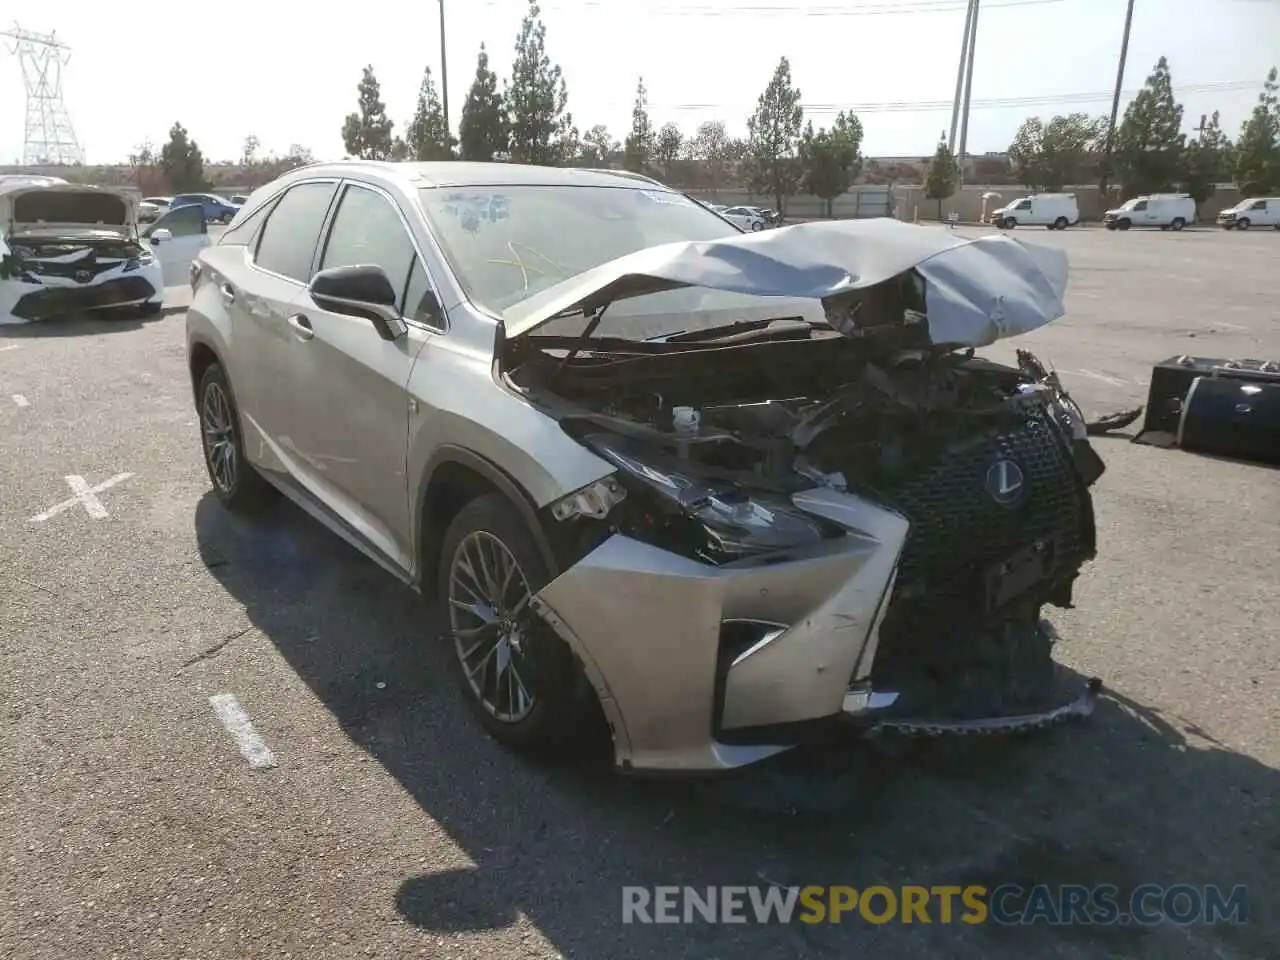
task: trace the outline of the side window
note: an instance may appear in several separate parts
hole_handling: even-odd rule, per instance
[[[1145,211],[1148,207],[1148,203],[1144,200],[1136,204],[1134,208],[1135,211]]]
[[[371,190],[349,184],[343,194],[328,237],[321,263],[321,269],[360,265],[378,265],[385,271],[397,291],[403,292],[408,282],[415,251],[399,213],[385,197]]]
[[[246,246],[252,244],[259,227],[273,208],[276,201],[272,200],[258,208],[234,226],[224,231],[218,241],[220,245]]]
[[[168,229],[175,238],[197,235],[207,233],[207,228],[202,208],[197,205],[179,207],[162,214],[145,231],[144,236],[148,236],[156,229]]]
[[[305,284],[311,282],[313,254],[335,189],[334,183],[303,183],[289,189],[274,206],[260,235],[254,261],[260,267]]]
[[[1252,205],[1251,209],[1256,210],[1267,210],[1267,203],[1264,199],[1256,202]]]
[[[1016,208],[1022,210],[1031,209],[1032,205],[1032,201],[1029,199],[1025,199],[1020,201]]]
[[[440,313],[440,305],[432,289],[428,278],[420,260],[415,255],[410,270],[401,306],[401,313],[405,318],[435,327],[443,327],[443,318]]]

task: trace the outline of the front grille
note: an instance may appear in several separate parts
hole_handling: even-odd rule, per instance
[[[108,281],[97,286],[73,287],[53,287],[29,293],[20,298],[12,309],[13,316],[34,321],[52,319],[81,311],[114,306],[145,300],[154,296],[157,291],[148,280],[140,276],[133,276]]]
[[[981,435],[948,449],[931,467],[884,493],[911,522],[882,636],[883,645],[893,634],[981,620],[985,610],[985,570],[1041,538],[1058,535],[1058,570],[1071,573],[1093,552],[1092,511],[1062,431],[1046,417],[1034,415],[1014,430]],[[1012,459],[1025,475],[1022,500],[1012,507],[1000,505],[987,489],[987,474],[994,462]]]
[[[100,261],[96,258],[95,252],[91,250],[76,261],[44,261],[38,260],[28,261],[25,266],[34,275],[71,279],[81,283],[89,283],[103,273],[119,268],[123,261],[119,258]]]

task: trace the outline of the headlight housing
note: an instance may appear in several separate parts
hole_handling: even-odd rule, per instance
[[[699,478],[694,469],[648,449],[638,449],[623,439],[608,435],[593,435],[583,439],[588,446],[619,468],[616,481],[631,494],[616,520],[620,532],[687,557],[715,565],[820,541],[840,533],[820,519],[796,509],[787,494],[745,489],[734,483]]]

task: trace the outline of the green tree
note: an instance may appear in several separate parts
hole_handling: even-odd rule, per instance
[[[695,135],[690,143],[690,151],[694,160],[698,161],[707,184],[711,190],[713,199],[718,199],[718,188],[723,185],[729,160],[729,139],[725,125],[722,121],[705,121],[699,126]]]
[[[556,163],[563,165],[584,165],[584,149],[579,129],[573,125],[569,125],[558,137],[555,144],[555,151]]]
[[[551,63],[545,52],[545,26],[540,18],[540,8],[535,0],[530,0],[517,40],[510,84],[506,88],[505,100],[509,122],[511,159],[518,162],[549,165],[559,162],[562,152],[562,141],[572,127],[572,117],[567,112],[567,91],[560,67]]]
[[[209,184],[204,175],[202,153],[197,143],[189,137],[187,130],[176,121],[169,131],[169,139],[160,150],[159,166],[170,189],[176,192],[198,191],[208,189]]]
[[[445,124],[442,104],[434,84],[429,65],[424,71],[413,117],[406,126],[405,141],[409,158],[421,161],[448,160],[453,158],[453,139]]]
[[[1184,189],[1192,196],[1198,206],[1206,201],[1215,192],[1216,184],[1226,179],[1231,163],[1231,142],[1221,130],[1219,112],[1215,111],[1197,138],[1189,144],[1185,153],[1185,168],[1181,177]]]
[[[833,217],[833,201],[849,188],[861,172],[863,160],[861,154],[863,127],[855,113],[840,112],[831,128],[815,130],[811,122],[807,124],[800,142],[799,152],[803,174],[803,186],[805,191],[824,200],[826,217]]]
[[[647,102],[647,93],[642,76],[638,80],[635,100],[633,104],[631,130],[624,142],[624,169],[642,174],[651,159],[655,144],[655,136],[648,113]]]
[[[785,213],[785,199],[798,188],[802,170],[797,160],[798,145],[803,121],[800,90],[793,86],[789,60],[785,56],[780,59],[771,80],[759,98],[755,112],[748,121],[751,180],[753,188],[773,196],[779,213]]]
[[[247,168],[252,168],[258,161],[258,151],[260,147],[260,140],[256,135],[250,134],[245,139],[242,149],[242,164]]]
[[[942,201],[955,193],[959,177],[959,169],[955,159],[946,141],[945,131],[940,138],[937,148],[926,169],[924,179],[924,196],[938,202],[938,219],[942,220]]]
[[[460,151],[463,159],[475,161],[492,161],[496,156],[508,154],[509,149],[509,133],[505,106],[496,75],[489,67],[489,60],[484,44],[480,46],[475,77],[463,106],[459,128]]]
[[[346,116],[342,130],[342,136],[347,155],[361,159],[384,160],[392,157],[394,144],[393,131],[394,123],[387,117],[385,106],[381,100],[380,85],[370,64],[363,68],[362,77],[358,85],[358,110]]]
[[[1047,123],[1037,117],[1030,118],[1021,125],[1008,152],[1017,182],[1031,189],[1057,191],[1069,185],[1081,183],[1087,178],[1092,161],[1105,140],[1107,118],[1092,118],[1082,112],[1052,117]]]
[[[1244,124],[1236,147],[1235,160],[1235,180],[1241,193],[1245,197],[1273,194],[1280,190],[1280,83],[1277,76],[1277,69],[1273,67],[1270,71],[1252,114]]]
[[[675,163],[679,160],[684,142],[683,135],[677,124],[668,121],[659,131],[655,139],[654,150],[654,156],[657,163],[661,166],[664,179],[669,182],[673,179]]]
[[[609,162],[611,155],[619,149],[618,145],[605,125],[597,124],[589,129],[582,137],[582,160],[588,166],[606,166]]]
[[[1185,136],[1182,131],[1183,107],[1175,100],[1167,59],[1162,55],[1142,89],[1128,106],[1116,134],[1113,152],[1114,165],[1125,197],[1173,189],[1184,164]]]

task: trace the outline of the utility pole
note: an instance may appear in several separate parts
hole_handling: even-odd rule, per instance
[[[1132,20],[1134,11],[1135,0],[1128,0],[1127,8],[1109,123],[1102,162],[1099,188],[1100,198],[1105,206],[1108,189],[1114,137],[1130,38]]]
[[[960,52],[948,143],[948,148],[954,156],[957,145],[956,140],[962,101],[963,87],[971,35],[977,0],[968,0],[964,31],[960,48]]]
[[[964,181],[964,162],[967,146],[967,134],[970,110],[978,18],[980,0],[973,0],[972,19],[969,35],[969,44],[967,56],[967,64],[959,146],[959,151],[955,158],[957,165],[957,183],[962,186]]]
[[[446,144],[452,157],[452,136],[449,118],[449,102],[447,76],[447,51],[445,27],[445,11],[444,0],[438,0],[440,16],[441,70],[441,93],[443,118],[446,131]]]

